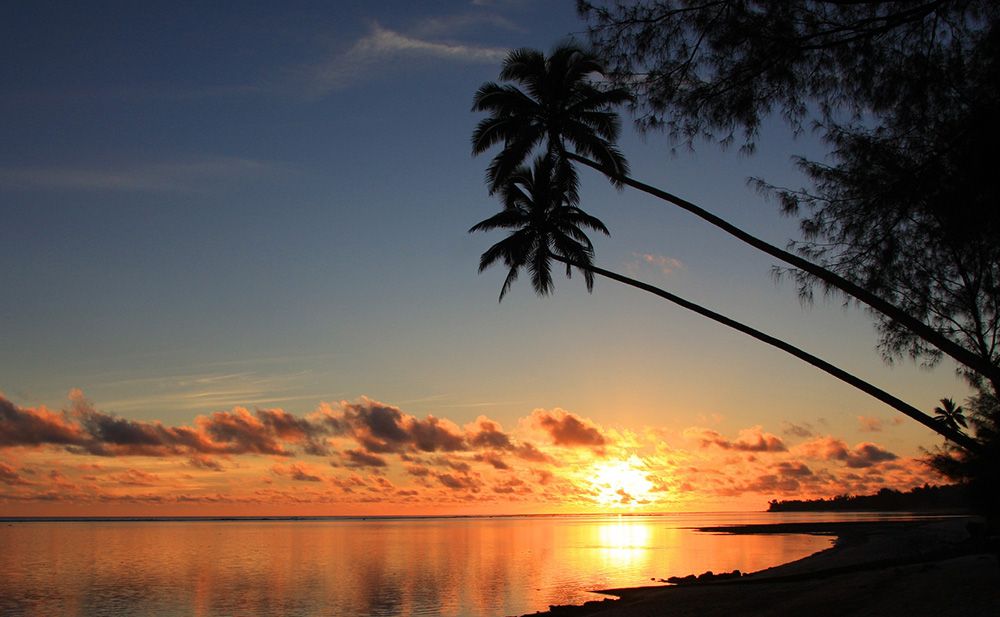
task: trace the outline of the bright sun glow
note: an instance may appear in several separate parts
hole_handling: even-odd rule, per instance
[[[654,486],[647,477],[648,471],[644,470],[645,466],[637,456],[633,455],[627,460],[608,461],[594,464],[592,468],[592,476],[591,483],[596,493],[596,498],[603,506],[633,507],[651,502],[653,498],[651,493]]]

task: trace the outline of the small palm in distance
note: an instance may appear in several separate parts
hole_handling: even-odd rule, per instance
[[[503,207],[502,211],[470,228],[469,233],[497,230],[510,230],[510,235],[493,245],[482,254],[479,267],[480,273],[499,261],[509,268],[499,296],[501,302],[523,267],[530,273],[532,285],[538,295],[548,295],[553,289],[551,270],[552,255],[556,254],[576,264],[591,266],[594,253],[593,246],[583,227],[609,235],[608,230],[601,221],[580,209],[576,177],[549,155],[536,158],[531,168],[524,166],[514,169],[507,179],[498,189]],[[593,273],[581,268],[589,291],[593,286]],[[572,272],[568,264],[565,270],[568,278]]]
[[[956,406],[953,400],[949,398],[940,399],[941,407],[934,407],[935,420],[958,431],[968,428],[967,420],[964,414],[964,409],[960,406]]]

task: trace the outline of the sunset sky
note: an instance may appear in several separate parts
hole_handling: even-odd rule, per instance
[[[507,49],[545,48],[584,31],[571,1],[477,0],[430,2],[245,2],[238,11],[199,2],[5,3],[0,14],[0,291],[0,515],[432,514],[763,509],[770,498],[813,497],[907,487],[937,480],[917,459],[941,441],[927,429],[798,360],[639,291],[600,279],[590,295],[579,278],[557,279],[555,296],[538,299],[524,279],[498,304],[504,271],[476,272],[479,254],[496,239],[465,231],[497,210],[482,181],[488,157],[471,158],[472,95],[481,83],[495,78]],[[792,282],[774,283],[770,259],[664,203],[634,192],[619,192],[583,169],[582,206],[609,225],[611,238],[596,238],[597,264],[658,285],[799,345],[929,412],[943,396],[962,401],[970,393],[947,362],[929,371],[904,360],[890,367],[879,357],[871,319],[834,298],[803,307]],[[665,135],[636,136],[627,119],[621,144],[636,177],[683,196],[780,246],[797,237],[796,224],[746,184],[749,176],[801,187],[791,156],[823,157],[823,146],[810,134],[794,137],[780,122],[767,123],[752,157],[705,142],[673,153]]]

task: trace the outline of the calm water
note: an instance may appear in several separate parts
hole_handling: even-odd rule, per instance
[[[256,521],[167,521],[3,522],[0,526],[0,616],[241,616],[420,615],[473,616],[515,615],[546,609],[549,604],[578,603],[597,597],[586,590],[650,584],[650,579],[706,571],[755,570],[793,560],[830,546],[830,538],[797,535],[737,536],[697,533],[690,526],[801,520],[842,520],[843,514],[687,514],[633,517],[527,517],[408,519],[336,519]]]

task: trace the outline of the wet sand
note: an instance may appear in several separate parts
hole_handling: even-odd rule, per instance
[[[971,540],[968,528],[971,518],[954,518],[898,522],[846,523],[802,523],[705,528],[699,530],[711,533],[807,533],[837,536],[835,546],[800,560],[733,579],[669,586],[657,586],[600,591],[617,598],[590,602],[580,607],[556,607],[535,615],[622,617],[744,617],[802,615],[809,617],[843,617],[891,615],[910,617],[967,617],[1000,615],[1000,567],[995,552],[987,552],[984,543]],[[668,576],[690,573],[663,573]]]

